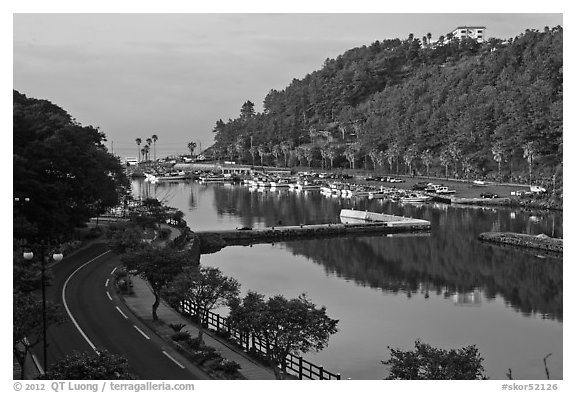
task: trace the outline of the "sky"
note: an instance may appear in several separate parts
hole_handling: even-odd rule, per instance
[[[66,14],[62,13],[26,14],[16,13],[13,19],[13,87],[29,97],[46,99],[63,108],[82,124],[98,127],[107,135],[107,147],[122,157],[137,154],[136,138],[146,139],[155,134],[159,137],[156,146],[158,156],[187,152],[187,143],[193,141],[205,148],[213,143],[213,129],[218,118],[226,121],[239,115],[240,108],[246,100],[254,101],[257,111],[261,111],[264,98],[271,89],[283,90],[292,81],[321,68],[325,58],[334,58],[352,48],[388,38],[406,38],[411,32],[420,37],[430,32],[434,39],[460,25],[485,25],[487,37],[510,38],[529,28],[541,29],[545,26],[562,25],[562,14],[238,14]]]
[[[411,33],[418,37],[431,33],[434,39],[461,25],[486,25],[486,37],[511,38],[529,28],[540,29],[564,24],[562,14],[481,14],[339,13],[335,14],[271,13],[265,14],[171,13],[108,14],[86,13],[15,13],[13,17],[13,88],[30,97],[48,100],[61,107],[82,124],[98,127],[107,135],[107,148],[122,157],[137,156],[136,138],[145,139],[157,134],[157,157],[188,152],[187,143],[193,141],[205,148],[213,143],[213,128],[218,119],[226,120],[237,117],[243,103],[248,100],[255,103],[257,111],[262,111],[262,101],[271,89],[283,90],[294,78],[299,79],[322,67],[325,58],[334,58],[352,48],[389,38],[406,38]]]

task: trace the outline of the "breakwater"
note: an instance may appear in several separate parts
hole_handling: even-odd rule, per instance
[[[479,234],[479,239],[486,242],[508,245],[518,247],[535,249],[560,254],[563,252],[563,239],[552,238],[545,235],[531,235],[518,233],[500,232],[487,232]]]

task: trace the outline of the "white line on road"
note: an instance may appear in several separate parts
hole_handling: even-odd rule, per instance
[[[117,267],[114,267],[114,268],[111,272],[110,274],[114,274],[114,273],[117,269]]]
[[[107,279],[105,283],[105,287],[108,287],[109,281],[109,279]]]
[[[117,305],[116,307],[117,311],[126,319],[128,319],[128,316],[124,313],[122,311]]]
[[[134,328],[143,336],[147,339],[149,340],[151,338],[145,334],[142,330],[135,325],[134,324]]]
[[[80,327],[76,320],[73,316],[66,300],[66,292],[67,286],[72,277],[85,266],[91,263],[102,256],[111,252],[112,251],[108,250],[85,263],[76,269],[66,280],[63,286],[62,291],[62,300],[67,313],[73,323],[79,332],[83,337],[92,349],[97,353],[96,347]]]
[[[170,355],[165,351],[162,351],[162,353],[181,368],[185,368],[185,366],[180,363],[176,360]]]
[[[112,301],[113,300],[109,292],[107,291],[106,290],[106,294],[110,301]]]

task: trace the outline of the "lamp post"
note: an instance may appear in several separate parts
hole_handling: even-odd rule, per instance
[[[47,259],[49,258],[46,254],[46,246],[43,242],[40,245],[41,277],[42,306],[42,323],[43,345],[43,355],[44,371],[48,372],[47,353],[47,327],[46,304],[46,276],[45,272]],[[33,251],[25,251],[23,254],[24,259],[29,261],[33,259],[34,255]],[[61,261],[63,258],[63,254],[60,252],[51,255],[52,259],[57,262]],[[48,250],[50,247],[48,242],[48,244]]]

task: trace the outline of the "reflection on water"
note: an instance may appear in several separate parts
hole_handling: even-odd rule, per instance
[[[504,378],[507,369],[512,367],[515,378],[545,379],[542,357],[552,352],[549,362],[553,379],[562,377],[562,261],[552,257],[482,243],[477,240],[478,233],[489,231],[507,231],[562,237],[562,215],[497,208],[458,207],[441,204],[399,204],[381,200],[327,198],[317,192],[257,191],[240,186],[204,185],[193,183],[170,183],[147,186],[136,182],[133,192],[168,200],[169,204],[183,210],[191,229],[220,229],[241,226],[263,227],[267,226],[337,222],[341,208],[354,208],[415,217],[432,221],[432,230],[430,236],[373,236],[296,241],[273,245],[256,245],[252,247],[229,247],[218,253],[202,256],[202,263],[219,267],[242,283],[244,292],[251,288],[269,295],[281,293],[291,297],[305,291],[316,303],[326,305],[330,315],[340,320],[340,331],[332,338],[328,350],[305,356],[319,362],[331,370],[356,379],[373,379],[385,376],[380,361],[388,356],[386,345],[409,348],[418,337],[436,346],[455,347],[476,343],[485,358],[487,370],[492,378]]]

